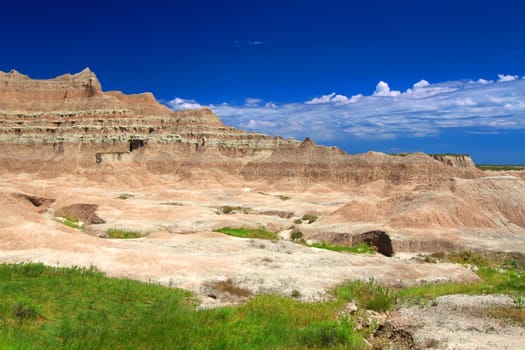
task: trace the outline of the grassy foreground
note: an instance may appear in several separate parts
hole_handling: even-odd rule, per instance
[[[292,298],[274,295],[257,295],[244,305],[207,310],[198,309],[191,292],[125,279],[109,278],[94,269],[50,267],[35,263],[11,265],[0,264],[0,349],[302,349],[307,348],[366,349],[364,339],[375,330],[374,326],[356,331],[357,318],[364,316],[364,310],[387,311],[397,303],[426,303],[442,295],[461,293],[471,294],[504,293],[514,297],[516,306],[498,310],[491,316],[525,323],[525,256],[493,262],[474,254],[466,253],[439,257],[444,260],[476,265],[482,281],[472,284],[449,283],[431,284],[396,290],[386,288],[372,280],[347,282],[333,289],[333,299],[323,302],[303,303]],[[349,300],[355,302],[359,309],[355,315],[337,316]]]
[[[322,348],[326,347],[360,349],[364,348],[363,335],[354,330],[352,319],[336,320],[337,311],[342,307],[343,299],[339,298],[329,302],[305,304],[289,298],[272,295],[257,296],[245,305],[208,310],[198,310],[190,293],[180,290],[124,279],[109,278],[92,269],[46,267],[41,264],[23,264],[19,265],[0,265],[0,349],[267,349]]]

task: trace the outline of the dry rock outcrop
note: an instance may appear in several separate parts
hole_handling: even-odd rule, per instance
[[[66,74],[50,80],[34,80],[14,70],[7,73],[0,72],[0,142],[4,150],[0,156],[1,170],[47,173],[53,175],[120,162],[144,168],[153,173],[178,174],[184,177],[201,176],[201,169],[211,174],[225,172],[245,180],[265,180],[274,184],[296,182],[304,186],[310,183],[357,184],[383,179],[395,183],[410,181],[430,182],[451,177],[473,178],[481,175],[465,155],[462,160],[436,159],[424,154],[393,156],[372,152],[361,155],[348,155],[338,148],[318,146],[308,139],[302,142],[243,131],[225,125],[208,109],[175,112],[158,103],[151,93],[128,95],[116,91],[104,92],[95,74],[87,68],[78,74]]]

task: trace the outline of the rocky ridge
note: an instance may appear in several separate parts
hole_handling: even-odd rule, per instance
[[[95,74],[87,68],[76,74],[67,74],[48,80],[35,80],[14,70],[7,73],[0,72],[0,140],[5,150],[0,156],[3,166],[1,170],[56,173],[57,167],[63,172],[95,167],[101,163],[125,162],[129,165],[139,166],[155,173],[167,173],[191,176],[195,169],[215,169],[246,180],[266,180],[273,183],[296,181],[304,183],[323,182],[338,184],[363,183],[383,179],[397,183],[414,180],[430,182],[451,176],[473,178],[481,174],[467,158],[462,161],[438,160],[423,154],[415,154],[399,157],[372,152],[362,155],[349,155],[335,147],[318,146],[308,139],[303,142],[244,131],[224,125],[219,118],[208,109],[175,112],[158,103],[151,93],[128,95],[116,91],[104,92]]]

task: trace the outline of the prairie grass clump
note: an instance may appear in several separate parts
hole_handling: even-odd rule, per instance
[[[395,300],[395,296],[394,292],[378,283],[373,279],[366,282],[358,280],[345,283],[335,288],[334,293],[338,298],[347,301],[353,301],[363,308],[379,312],[383,312],[389,310],[393,307]]]
[[[260,227],[256,229],[250,228],[236,228],[225,227],[214,230],[214,232],[218,232],[237,237],[246,238],[258,239],[277,240],[279,238],[277,233],[268,231],[263,227]]]
[[[355,245],[350,247],[346,246],[336,245],[324,242],[318,243],[311,243],[309,246],[321,249],[331,250],[337,252],[346,252],[358,254],[375,254],[376,252],[375,247],[371,246],[366,243],[359,243]]]
[[[59,218],[60,223],[61,222],[66,226],[72,228],[81,230],[84,229],[84,223],[80,221],[80,220],[70,216],[66,215]]]
[[[140,232],[136,231],[128,230],[117,228],[111,228],[106,231],[108,238],[119,239],[127,239],[140,238],[144,236],[144,234]]]

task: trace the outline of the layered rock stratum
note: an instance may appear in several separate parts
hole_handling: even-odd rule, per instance
[[[151,93],[128,95],[116,91],[103,92],[96,75],[87,68],[78,74],[66,74],[50,80],[34,80],[13,70],[8,73],[0,72],[0,141],[4,150],[0,156],[3,170],[12,170],[56,174],[59,168],[61,173],[81,168],[95,168],[99,163],[130,162],[156,173],[179,174],[188,177],[202,169],[214,169],[245,180],[266,180],[272,183],[283,181],[286,185],[296,181],[305,183],[360,184],[378,180],[400,183],[414,180],[428,182],[453,176],[472,178],[480,175],[467,155],[461,159],[436,159],[423,154],[413,154],[401,156],[389,156],[379,153],[351,156],[336,147],[317,146],[309,139],[301,142],[249,132],[226,126],[208,109],[175,112],[158,103]]]

